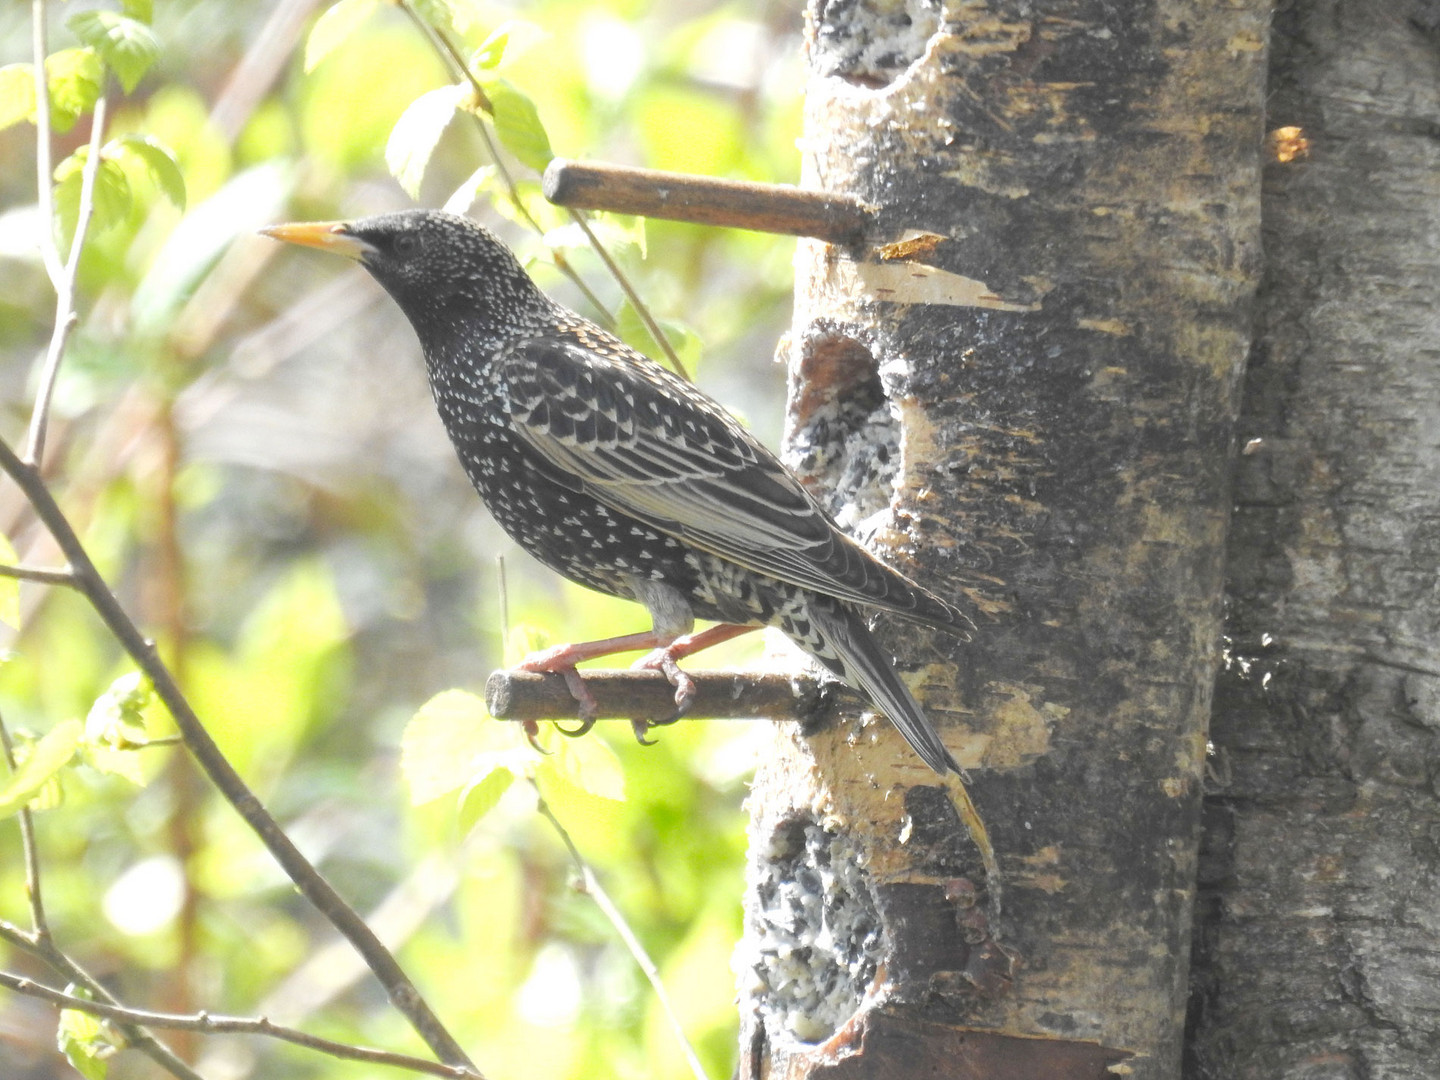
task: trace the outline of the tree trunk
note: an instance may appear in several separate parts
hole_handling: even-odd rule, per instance
[[[1267,6],[1259,0],[1084,3],[891,3],[816,0],[809,14],[805,165],[808,184],[857,195],[878,208],[882,233],[856,250],[803,242],[798,253],[788,451],[792,464],[836,498],[840,519],[920,581],[971,601],[980,627],[969,645],[884,619],[881,629],[952,748],[966,765],[1002,871],[990,879],[945,790],[882,719],[841,716],[819,731],[780,730],[754,784],[746,936],[739,956],[744,1076],[1102,1077],[1113,1063],[1140,1079],[1178,1075],[1205,738],[1218,651],[1230,451],[1259,257],[1259,172]]]
[[[1228,582],[1231,657],[1217,687],[1214,738],[1220,751],[1207,805],[1188,1075],[1197,1078],[1432,1079],[1440,1074],[1440,594],[1440,365],[1440,7],[1387,0],[1319,0],[1291,5],[1277,16],[1270,83],[1271,126],[1299,125],[1311,143],[1308,157],[1267,168],[1263,204],[1266,268],[1257,337],[1246,386]]]

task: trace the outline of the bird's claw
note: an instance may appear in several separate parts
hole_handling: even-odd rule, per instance
[[[548,756],[552,753],[538,743],[539,725],[537,721],[531,720],[525,720],[522,725],[526,740],[535,752]]]
[[[635,669],[660,671],[675,688],[674,700],[676,705],[676,712],[665,719],[631,721],[637,741],[644,746],[654,745],[655,740],[646,738],[647,731],[656,727],[667,726],[676,722],[688,711],[695,701],[697,690],[694,679],[680,668],[675,657],[668,648],[660,648],[651,652],[633,665]]]
[[[556,728],[567,737],[580,737],[589,732],[599,717],[599,705],[572,661],[573,646],[563,645],[529,654],[516,667],[527,672],[559,674],[563,678],[572,697],[576,703],[580,723],[576,728],[568,729],[556,723]],[[526,735],[532,746],[541,749],[536,742],[537,729],[531,730],[532,724],[527,722]]]
[[[588,717],[582,719],[580,724],[574,728],[567,728],[556,722],[553,726],[563,735],[570,738],[578,738],[588,733],[593,727],[596,722],[596,717]]]
[[[651,726],[659,726],[672,723],[684,715],[693,706],[697,693],[697,688],[693,678],[679,667],[677,660],[669,648],[661,648],[653,651],[632,665],[635,669],[660,671],[675,688],[674,700],[678,711],[669,720],[652,722]]]

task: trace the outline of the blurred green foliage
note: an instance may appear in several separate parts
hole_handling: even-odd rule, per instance
[[[216,739],[304,849],[362,912],[373,912],[422,991],[490,1077],[689,1076],[689,1069],[636,965],[590,899],[573,890],[566,850],[535,810],[534,779],[662,971],[710,1076],[729,1076],[736,1052],[730,949],[739,934],[744,790],[753,739],[749,725],[679,724],[643,749],[620,724],[538,759],[514,730],[484,718],[474,694],[504,658],[496,556],[505,555],[511,639],[577,639],[645,628],[644,612],[558,581],[516,551],[479,508],[437,424],[410,330],[365,276],[252,235],[276,219],[357,216],[418,203],[463,207],[503,232],[560,300],[595,314],[549,257],[559,247],[638,346],[654,345],[568,220],[540,199],[535,170],[553,153],[780,182],[797,176],[799,10],[773,1],[538,0],[528,4],[427,0],[418,9],[474,60],[522,199],[545,235],[518,222],[467,109],[486,112],[470,89],[456,90],[432,44],[396,4],[379,0],[127,3],[50,5],[49,78],[59,239],[73,230],[93,106],[108,94],[95,219],[80,267],[79,320],[56,391],[47,474],[121,600],[158,644]],[[0,674],[0,710],[26,765],[1,781],[0,918],[29,925],[14,808],[29,799],[36,812],[45,902],[58,943],[134,1007],[268,1016],[336,1039],[424,1052],[403,1021],[166,736],[170,726],[79,595],[31,584],[0,589],[0,618],[17,621]],[[784,374],[769,358],[789,316],[790,241],[597,215],[596,225],[700,381],[775,442]],[[55,309],[39,251],[29,4],[0,8],[0,435],[21,443]],[[360,1077],[375,1071],[260,1039],[167,1037],[208,1076]],[[18,996],[0,993],[0,1075],[17,1080],[76,1074],[58,1055],[55,1013]],[[77,1069],[118,1078],[159,1075],[139,1054],[104,1055],[106,1030],[69,1013],[58,1038]],[[55,566],[57,555],[9,484],[0,489],[0,527],[24,562]],[[3,968],[57,981],[31,958],[0,944]],[[741,640],[713,662],[745,661],[760,644]]]

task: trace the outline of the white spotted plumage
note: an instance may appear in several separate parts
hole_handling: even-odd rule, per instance
[[[877,609],[962,634],[970,622],[959,609],[879,561],[842,532],[779,460],[719,405],[686,382],[539,292],[512,254],[490,232],[464,218],[425,210],[349,222],[344,230],[368,248],[361,261],[401,306],[420,338],[437,407],[467,473],[494,516],[516,542],[558,572],[592,588],[647,604],[659,630],[697,617],[745,625],[777,625],[833,673],[865,691],[934,770],[959,770],[953,758],[865,625],[864,609]]]

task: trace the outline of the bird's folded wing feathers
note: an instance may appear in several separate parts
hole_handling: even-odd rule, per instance
[[[529,340],[499,359],[499,375],[506,381],[514,429],[569,485],[578,486],[605,504],[743,567],[825,594],[930,621],[964,623],[962,613],[938,618],[934,606],[950,609],[871,556],[837,529],[791,474],[746,429],[687,384],[617,342],[577,342],[549,337]]]

